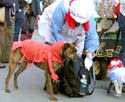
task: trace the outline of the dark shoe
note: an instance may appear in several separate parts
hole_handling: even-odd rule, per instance
[[[5,68],[6,68],[6,66],[1,64],[0,65],[0,69]]]

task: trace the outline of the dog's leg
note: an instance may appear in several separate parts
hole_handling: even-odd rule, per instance
[[[48,78],[49,80],[48,76],[49,78],[48,73],[45,73],[45,79],[44,90],[48,92],[47,93],[51,94],[50,93],[49,84],[48,85],[49,81]]]
[[[52,83],[51,79],[52,81],[51,76],[48,72],[47,74],[47,90],[49,91],[50,95],[50,99],[53,100],[57,100],[57,99],[54,95],[52,84]]]
[[[48,80],[47,75],[45,72],[45,79],[44,90],[48,92],[49,93],[47,89],[47,83],[48,82],[47,78]]]
[[[20,74],[26,69],[26,64],[27,64],[25,60],[24,62],[20,64],[18,69],[14,74],[14,87],[17,89],[18,88],[17,79]]]
[[[6,92],[10,92],[9,86],[9,82],[12,75],[15,70],[17,65],[15,55],[14,57],[14,53],[12,53],[10,54],[9,65],[9,70],[8,74],[6,78],[5,84],[6,86],[5,85],[5,90]]]

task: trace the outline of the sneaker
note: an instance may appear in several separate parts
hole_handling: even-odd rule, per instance
[[[0,69],[5,68],[6,68],[6,66],[1,64],[0,65]]]

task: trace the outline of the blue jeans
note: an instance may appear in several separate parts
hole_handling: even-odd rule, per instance
[[[120,13],[118,17],[118,23],[120,28],[121,36],[121,48],[122,46],[119,56],[120,59],[123,63],[125,67],[125,16],[124,16]]]
[[[15,23],[14,36],[14,41],[18,41],[19,39],[20,30],[21,30],[24,19],[24,8],[22,8],[20,12],[19,10],[15,15]]]

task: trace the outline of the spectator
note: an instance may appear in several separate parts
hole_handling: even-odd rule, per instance
[[[19,40],[20,29],[21,30],[24,19],[24,9],[26,2],[25,4],[25,0],[16,0],[16,10],[15,19],[15,23],[14,27],[15,25],[14,34],[14,39],[12,40],[17,41]]]
[[[57,0],[43,0],[42,3],[43,7],[42,11],[43,13],[44,9]]]
[[[82,54],[84,48],[86,52],[85,65],[88,70],[89,70],[92,65],[92,59],[94,51],[96,50],[99,45],[99,41],[97,32],[96,31],[96,24],[94,20],[93,14],[95,13],[95,8],[93,2],[94,1],[88,0],[58,0],[46,8],[45,9],[43,13],[40,17],[40,19],[38,22],[38,36],[40,36],[41,36],[41,42],[55,42],[60,40],[64,40],[68,42],[72,42],[78,39],[78,45],[76,46],[77,48],[79,57],[82,57]],[[33,39],[37,37],[33,37],[32,39],[37,40],[39,39]],[[34,34],[33,36],[37,36],[37,35]],[[40,42],[40,39],[39,40]]]
[[[32,34],[36,26],[36,19],[38,19],[39,15],[41,15],[42,12],[40,6],[40,0],[32,0],[32,2],[27,5],[26,9],[25,16],[22,28],[21,33],[21,40],[30,39],[32,36]]]
[[[0,62],[4,63],[2,62],[8,62],[9,56],[9,54],[11,46],[13,39],[13,19],[15,12],[15,8],[14,6],[15,0],[8,0],[10,1],[6,0],[8,1],[4,0],[0,0],[0,7],[5,7],[5,22],[0,24],[1,33],[0,31],[1,34],[0,35],[1,40],[0,38],[1,42],[0,40],[0,51],[1,49],[0,58]],[[1,68],[2,67],[4,66],[5,67],[4,65],[0,64]]]
[[[120,13],[118,17],[118,22],[121,34],[121,48],[122,46],[119,56],[120,60],[122,61],[124,66],[125,66],[125,0],[120,0]]]

